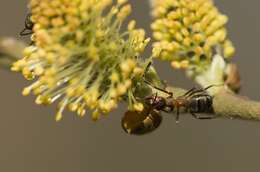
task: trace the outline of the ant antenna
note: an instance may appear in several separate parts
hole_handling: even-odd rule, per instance
[[[210,85],[207,87],[203,89],[206,90],[213,87],[217,87],[224,86],[224,84],[214,84]]]

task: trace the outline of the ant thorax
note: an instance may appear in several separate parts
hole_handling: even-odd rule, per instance
[[[186,100],[185,97],[179,96],[181,97],[173,98],[168,98],[169,104],[170,105],[167,105],[172,107],[172,110],[177,109],[183,109],[185,112],[187,107],[188,102],[187,98]]]

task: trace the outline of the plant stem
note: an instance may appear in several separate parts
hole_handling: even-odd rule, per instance
[[[220,91],[220,92],[215,95],[214,100],[213,106],[216,114],[227,117],[237,117],[245,119],[253,119],[260,120],[260,102],[255,101],[251,100],[246,97],[243,97],[235,94],[229,91],[223,90]]]
[[[213,99],[213,105],[214,113],[219,116],[231,118],[252,119],[256,120],[260,120],[260,102],[254,101],[247,98],[248,97],[243,97],[235,94],[223,88],[217,93],[216,93]],[[181,88],[171,87],[167,87],[167,91],[168,90],[173,92],[175,97],[179,96],[186,92],[187,91]]]
[[[25,48],[25,44],[24,43],[13,38],[0,38],[0,67],[2,67],[6,69],[10,69],[11,64],[21,58],[22,56],[23,49]]]

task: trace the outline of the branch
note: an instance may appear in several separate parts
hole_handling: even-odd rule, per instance
[[[214,110],[216,114],[227,117],[237,117],[245,119],[253,119],[260,120],[260,102],[254,101],[242,96],[236,95],[230,92],[223,89],[219,93],[215,95],[213,103]]]
[[[237,95],[223,88],[219,91],[219,92],[215,94],[213,101],[213,105],[214,113],[219,116],[231,118],[251,119],[260,120],[260,102],[255,101],[248,99],[248,98]],[[179,96],[186,92],[186,90],[180,88],[168,87],[167,90],[174,92],[174,96]]]
[[[5,69],[10,69],[10,67],[12,64],[12,63],[16,61],[22,57],[22,52],[25,47],[25,45],[24,43],[13,38],[0,38],[0,67],[7,68]]]

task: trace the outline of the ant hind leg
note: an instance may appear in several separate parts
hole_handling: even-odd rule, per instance
[[[191,89],[186,92],[183,96],[188,96],[189,95],[197,89],[196,87],[192,87]]]
[[[188,92],[190,93],[185,96],[189,97],[192,96],[197,93],[201,93],[204,92],[209,89],[213,87],[222,86],[223,86],[223,84],[217,85],[213,85],[215,84],[211,85],[210,85],[206,87],[201,89],[196,89],[198,90],[194,89],[195,90]]]

